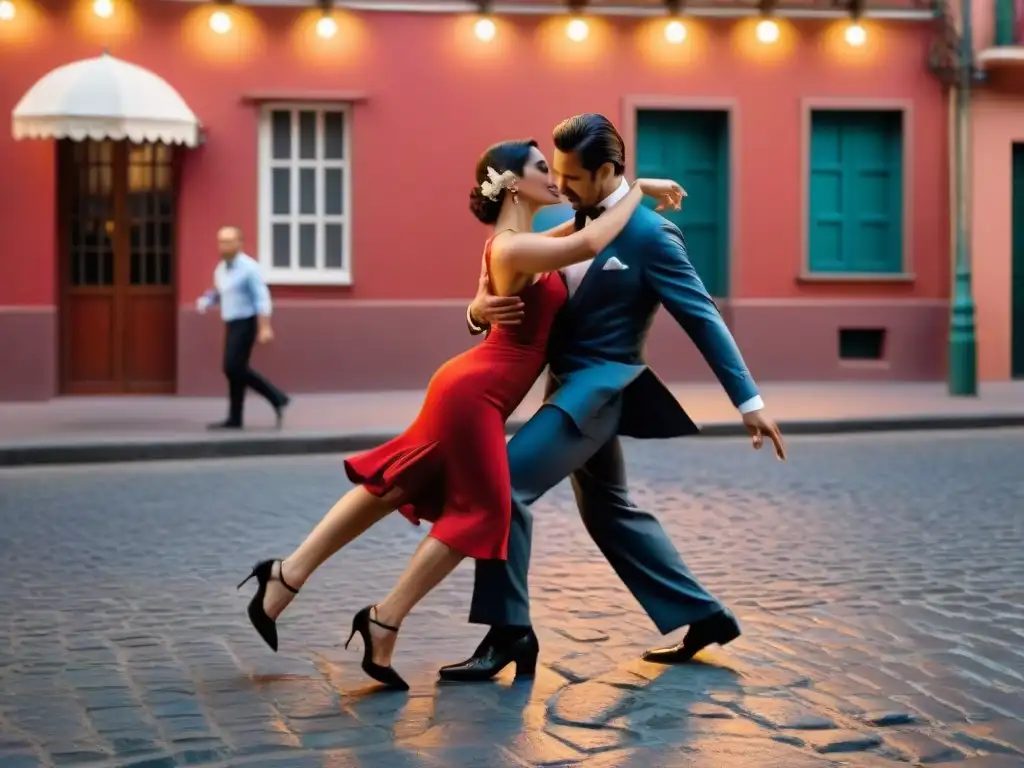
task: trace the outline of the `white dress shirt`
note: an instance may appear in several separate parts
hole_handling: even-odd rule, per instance
[[[567,267],[562,270],[568,290],[569,297],[573,296],[593,262],[593,259],[574,264]],[[618,188],[598,205],[606,210],[618,202],[627,195],[630,189],[629,183],[623,178]],[[738,405],[738,409],[741,414],[763,409],[764,403],[760,394]],[[467,319],[471,327],[476,328],[470,316],[469,310],[467,310]],[[586,222],[590,224],[590,218]]]
[[[593,262],[593,259],[587,261],[574,264],[562,270],[568,288],[569,296],[573,296]],[[598,205],[606,210],[612,206],[628,194],[629,190],[629,183],[623,178],[619,187]],[[586,223],[590,223],[589,217]]]

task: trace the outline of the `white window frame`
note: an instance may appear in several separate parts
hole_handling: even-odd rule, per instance
[[[351,156],[352,114],[351,104],[336,102],[302,103],[297,102],[276,102],[261,104],[259,113],[258,168],[258,259],[267,284],[296,285],[330,285],[347,286],[352,284],[352,218],[351,214],[352,190]],[[303,160],[293,157],[286,161],[272,159],[272,114],[275,110],[292,112],[292,151],[297,154],[299,135],[298,112],[315,112],[317,116],[317,158],[323,158],[324,112],[340,112],[343,116],[343,160]],[[344,200],[342,215],[299,214],[299,168],[315,168],[317,172],[317,207],[322,208],[325,197],[324,171],[329,168],[341,168]],[[342,224],[342,269],[329,269],[324,266],[324,238],[320,229],[317,238],[317,268],[302,268],[298,267],[299,223]],[[292,170],[290,214],[276,216],[273,211],[272,170],[285,166]],[[291,255],[296,264],[288,268],[275,268],[273,264],[273,224],[286,222],[292,225]]]

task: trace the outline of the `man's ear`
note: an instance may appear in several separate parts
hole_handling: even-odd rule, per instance
[[[615,172],[614,165],[610,162],[606,162],[595,172],[595,180],[599,185],[603,185],[613,177]]]

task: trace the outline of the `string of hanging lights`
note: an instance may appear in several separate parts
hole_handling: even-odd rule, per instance
[[[849,0],[848,6],[851,17],[851,22],[844,34],[846,42],[852,46],[858,47],[864,45],[867,38],[867,34],[864,27],[859,23],[864,11],[865,0]]]
[[[325,39],[333,38],[337,34],[338,28],[337,22],[333,16],[333,0],[318,0],[318,5],[321,15],[317,22],[315,27],[317,35]]]
[[[583,43],[589,36],[588,12],[606,15],[649,15],[649,9],[629,7],[590,9],[587,0],[568,0],[564,7],[568,19],[565,28],[566,37],[573,43]],[[669,44],[682,45],[688,38],[686,16],[740,16],[746,13],[728,13],[705,8],[689,10],[687,0],[663,0],[665,16],[664,37]],[[755,36],[761,44],[770,45],[779,41],[780,29],[776,19],[780,14],[780,0],[758,0],[757,11],[761,18],[755,28]],[[849,46],[860,47],[867,42],[867,32],[861,22],[865,12],[866,0],[836,0],[836,4],[844,6],[850,21],[843,37]],[[497,38],[498,28],[494,18],[498,11],[493,0],[475,0],[477,19],[473,27],[475,37],[482,42],[489,42]],[[209,20],[209,28],[218,35],[227,35],[234,27],[231,12],[232,0],[214,0]],[[315,26],[316,34],[325,40],[337,36],[338,24],[333,15],[335,0],[314,0],[321,14]],[[115,14],[117,0],[92,0],[92,11],[98,18],[108,19]],[[395,10],[378,3],[355,0],[339,3],[347,8],[362,10]],[[11,21],[17,16],[16,0],[0,0],[0,22]],[[499,8],[502,13],[550,13],[550,8],[536,5],[531,8],[524,4],[518,7],[509,5]],[[898,12],[890,12],[887,16],[897,19],[902,15]],[[810,17],[819,17],[828,12],[811,13]],[[431,7],[425,6],[419,10],[430,13]],[[806,14],[791,12],[784,15],[792,16]],[[442,12],[439,7],[432,10]]]
[[[233,23],[228,9],[231,3],[230,0],[219,0],[215,5],[218,9],[213,12],[210,17],[209,23],[211,30],[218,34],[226,34],[231,31],[233,27]]]
[[[491,17],[493,3],[488,0],[483,0],[479,5],[479,13],[480,17],[476,22],[474,28],[474,34],[481,41],[488,42],[496,36],[497,29],[495,23]]]
[[[669,19],[664,28],[664,34],[666,41],[672,44],[681,44],[686,40],[687,34],[687,29],[681,17],[685,9],[685,0],[667,0],[666,5],[666,9],[668,13]]]
[[[756,38],[762,43],[767,44],[772,44],[778,41],[780,35],[780,31],[777,23],[773,17],[779,0],[760,0],[759,5],[759,10],[762,18],[755,29]]]
[[[687,8],[687,0],[664,0],[667,19],[664,29],[665,40],[671,44],[683,44],[689,36],[684,19]],[[755,29],[756,38],[762,43],[770,45],[778,41],[780,34],[779,26],[775,18],[780,0],[759,0],[758,11],[762,18]],[[567,3],[568,19],[565,30],[567,38],[572,42],[581,43],[589,37],[589,25],[586,18],[587,0],[571,0]],[[859,22],[864,10],[864,0],[843,0],[848,6],[851,23],[845,33],[846,42],[855,47],[864,45],[867,35],[865,29]],[[497,36],[497,25],[493,19],[494,11],[494,0],[484,0],[478,4],[479,17],[474,28],[475,36],[483,42],[489,42]]]
[[[589,35],[589,25],[584,17],[584,13],[587,4],[586,0],[569,0],[568,6],[569,16],[569,20],[566,26],[566,35],[573,42],[580,43],[587,39]]]

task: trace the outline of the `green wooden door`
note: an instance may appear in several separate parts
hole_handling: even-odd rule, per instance
[[[1016,0],[995,0],[995,24],[994,45],[999,46],[1014,46],[1016,42],[1016,13]]]
[[[1011,369],[1013,378],[1024,378],[1024,144],[1014,144],[1012,154],[1012,285]]]
[[[680,183],[689,194],[680,212],[665,212],[666,216],[680,227],[686,240],[689,257],[709,292],[713,297],[727,297],[729,289],[729,130],[728,113],[724,111],[696,110],[690,111],[642,110],[637,113],[637,177],[672,178]]]
[[[897,112],[847,111],[818,111],[812,115],[808,207],[809,231],[809,269],[816,273],[894,274],[903,270],[903,219],[902,114]]]
[[[575,213],[571,205],[567,204],[559,204],[544,207],[538,210],[534,218],[532,225],[534,232],[543,232],[564,223],[569,220],[574,218]]]

